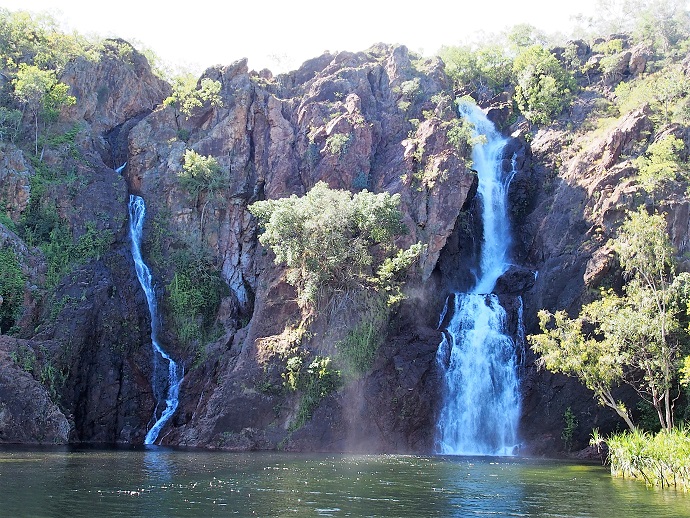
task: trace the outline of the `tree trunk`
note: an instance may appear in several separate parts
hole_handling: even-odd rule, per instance
[[[626,423],[631,431],[635,431],[636,429],[630,418],[626,409],[617,404],[615,400],[608,391],[602,395],[602,399],[605,405],[609,407],[615,411]]]
[[[36,112],[35,117],[35,156],[38,156],[38,148],[37,150],[38,142],[38,116]]]

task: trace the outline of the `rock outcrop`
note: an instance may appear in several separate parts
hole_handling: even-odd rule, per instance
[[[17,366],[17,351],[5,348],[0,365],[2,416],[0,426],[1,442],[90,442],[109,443],[142,441],[155,404],[150,386],[151,356],[148,343],[146,303],[135,276],[129,246],[127,219],[127,184],[112,168],[114,160],[106,134],[159,105],[170,92],[169,86],[153,75],[145,58],[124,42],[107,42],[93,62],[82,57],[68,64],[62,77],[78,100],[75,106],[65,110],[53,131],[65,131],[64,143],[45,146],[37,163],[53,175],[47,182],[44,175],[40,198],[31,192],[31,178],[37,174],[26,154],[10,144],[3,144],[0,153],[0,198],[5,213],[19,226],[28,227],[36,240],[62,235],[74,243],[72,251],[53,249],[49,260],[41,250],[27,245],[0,223],[0,242],[14,249],[27,282],[23,315],[17,321],[19,341],[4,340],[36,360],[35,368],[29,364]],[[60,261],[73,261],[71,272],[60,277]],[[125,61],[118,51],[129,55]]]
[[[37,344],[0,335],[0,444],[20,443],[27,444],[67,444],[71,427],[67,418],[54,402],[46,387],[32,376],[32,371],[37,368],[37,354],[33,349]]]

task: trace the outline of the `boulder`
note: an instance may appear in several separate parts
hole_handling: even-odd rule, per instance
[[[507,271],[497,280],[494,292],[498,294],[505,294],[516,295],[524,293],[533,287],[537,277],[537,273],[531,269],[515,265],[511,265]]]
[[[39,349],[39,344],[0,335],[0,444],[64,444],[68,442],[71,427],[69,421],[52,399],[48,389],[31,375],[31,370],[36,368],[36,354],[33,349]]]

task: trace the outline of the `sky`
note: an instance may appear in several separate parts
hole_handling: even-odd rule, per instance
[[[569,34],[574,14],[593,14],[596,0],[561,2],[554,0],[494,0],[490,2],[473,0],[418,0],[414,1],[366,0],[247,0],[240,2],[181,1],[121,0],[114,2],[96,2],[89,0],[0,0],[0,8],[50,13],[63,24],[65,29],[108,37],[116,36],[152,50],[165,62],[198,72],[217,64],[226,65],[244,57],[248,57],[250,69],[270,68],[275,73],[298,67],[304,60],[321,55],[325,51],[361,51],[378,42],[404,44],[411,50],[432,56],[441,45],[453,45],[469,40],[474,33],[492,33],[519,23],[529,23],[549,33],[560,31]]]

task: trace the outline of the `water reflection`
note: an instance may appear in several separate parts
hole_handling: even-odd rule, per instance
[[[173,451],[159,446],[147,445],[143,456],[144,472],[151,483],[156,485],[171,481],[173,474],[173,467],[171,455],[175,455]]]

